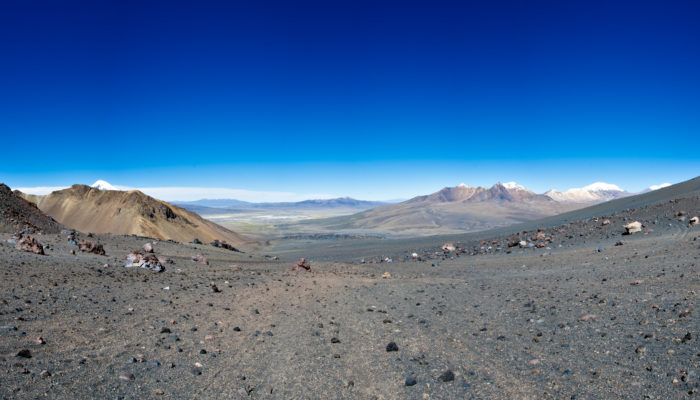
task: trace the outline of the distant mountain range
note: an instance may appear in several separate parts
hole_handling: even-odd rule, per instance
[[[381,230],[390,233],[408,235],[421,235],[475,231],[488,229],[537,219],[632,195],[615,185],[599,182],[580,188],[570,189],[564,192],[551,190],[543,194],[537,194],[514,182],[499,183],[489,187],[471,187],[465,184],[444,188],[432,194],[421,196],[396,204],[381,206],[352,215],[336,217],[313,221],[305,221],[300,224],[312,224],[328,230],[343,231]]]
[[[189,202],[174,202],[174,204],[189,210],[203,215],[216,214],[223,214],[231,212],[258,210],[300,210],[329,209],[343,209],[359,211],[365,210],[388,204],[384,202],[358,200],[346,197],[331,199],[308,200],[297,202],[257,203],[246,202],[234,199],[205,199]]]

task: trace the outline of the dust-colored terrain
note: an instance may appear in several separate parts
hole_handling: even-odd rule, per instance
[[[21,252],[9,244],[0,246],[0,294],[0,395],[4,398],[134,398],[409,399],[500,399],[695,398],[700,387],[700,325],[695,308],[700,290],[700,228],[689,225],[688,218],[700,212],[696,180],[666,191],[586,210],[566,217],[566,233],[554,231],[565,224],[555,219],[531,223],[556,238],[547,246],[483,252],[481,241],[510,240],[523,235],[524,226],[452,238],[464,254],[441,252],[444,236],[407,240],[344,241],[305,248],[311,261],[311,272],[289,272],[300,250],[280,246],[269,250],[280,262],[260,252],[242,254],[206,245],[181,244],[161,241],[154,245],[155,254],[173,260],[162,273],[122,267],[125,255],[150,240],[133,236],[97,235],[108,255],[72,254],[67,233],[36,236],[48,248],[45,256]],[[621,237],[621,221],[644,220],[645,231]],[[211,264],[199,265],[189,259],[202,252]],[[600,229],[599,216],[606,216],[613,222]],[[403,256],[420,250],[422,262]],[[379,262],[381,255],[393,256],[393,262]],[[344,262],[363,257],[366,264]],[[0,235],[4,244],[10,234]]]
[[[6,185],[0,183],[0,232],[16,232],[25,230],[38,231],[42,231],[48,233],[58,233],[61,228],[60,224],[40,211],[35,205],[12,192]]]
[[[83,185],[74,185],[70,188],[58,191],[42,197],[32,196],[41,210],[64,225],[83,232],[129,234],[183,242],[190,242],[196,238],[204,242],[211,242],[215,240],[225,241],[234,246],[252,245],[252,241],[245,238],[232,231],[205,219],[194,213],[146,195],[139,191],[124,191],[102,190]]]
[[[451,188],[445,188],[433,194],[418,197],[399,203],[382,206],[350,215],[300,221],[294,224],[280,225],[281,229],[292,230],[326,232],[341,232],[361,234],[381,234],[393,237],[409,237],[480,231],[533,220],[585,207],[592,203],[572,203],[555,201],[544,195],[537,194],[525,189],[509,189],[499,183],[490,188],[459,186]]]

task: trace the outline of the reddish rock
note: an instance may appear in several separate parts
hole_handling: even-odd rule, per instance
[[[311,267],[310,263],[304,258],[301,258],[292,268],[291,270],[294,271],[304,270],[305,271],[310,271]]]
[[[456,248],[454,244],[450,242],[446,242],[442,247],[443,252],[452,252],[456,250]]]
[[[207,258],[202,254],[197,254],[199,255],[192,256],[191,259],[192,261],[196,262],[201,265],[209,265]]]
[[[165,270],[164,266],[162,264],[156,255],[152,254],[147,254],[145,255],[137,251],[135,251],[127,255],[127,261],[124,265],[124,267],[139,267],[148,269],[157,272],[161,272]]]
[[[36,239],[28,236],[26,237],[20,236],[15,243],[15,248],[19,250],[30,252],[41,255],[45,255],[43,247]]]
[[[80,251],[99,255],[105,255],[105,252],[102,244],[97,243],[88,241],[86,240],[81,240],[79,244],[79,247]]]

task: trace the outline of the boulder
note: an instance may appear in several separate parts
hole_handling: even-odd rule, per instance
[[[639,221],[635,221],[626,225],[625,226],[626,231],[625,234],[631,234],[642,231],[642,225]]]
[[[80,251],[100,255],[104,255],[106,254],[102,244],[97,243],[88,241],[86,240],[81,240],[79,244],[79,247]]]
[[[446,242],[442,247],[443,252],[452,252],[456,250],[456,248],[454,244],[450,242]]]
[[[292,268],[291,270],[294,271],[299,271],[301,270],[306,271],[310,271],[311,267],[310,263],[305,258],[301,258]]]
[[[147,254],[145,255],[137,251],[135,251],[127,255],[127,260],[123,267],[138,267],[148,269],[157,272],[161,272],[165,270],[164,266],[163,266],[158,257],[153,254]]]
[[[191,257],[192,262],[196,262],[201,265],[209,265],[208,261],[205,255],[201,254],[196,255]]]
[[[215,240],[210,244],[213,246],[237,252],[241,251],[229,244],[224,241]]]
[[[28,236],[25,237],[21,235],[15,242],[15,248],[19,250],[30,252],[41,255],[45,255],[43,247],[36,239]]]

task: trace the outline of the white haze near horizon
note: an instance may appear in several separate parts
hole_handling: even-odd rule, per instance
[[[312,199],[327,199],[339,197],[328,194],[320,193],[303,194],[291,192],[261,191],[242,189],[217,188],[197,187],[144,187],[136,188],[117,185],[113,186],[118,190],[138,190],[152,197],[162,200],[171,202],[184,201],[194,201],[204,199],[233,199],[250,202],[295,202]],[[41,195],[47,195],[54,191],[61,190],[70,186],[41,186],[39,187],[24,187],[12,188],[28,194]]]
[[[139,190],[148,195],[158,199],[170,202],[185,202],[206,199],[234,199],[248,202],[259,203],[290,202],[297,202],[306,200],[329,199],[347,196],[347,194],[335,195],[324,193],[312,193],[302,194],[293,192],[273,191],[259,191],[244,189],[201,187],[143,187],[137,188],[118,185],[111,185],[117,190]],[[70,186],[38,186],[36,187],[24,187],[12,188],[22,192],[35,195],[47,195],[54,191],[65,189]],[[655,190],[669,186],[669,182],[658,185],[652,185],[647,189]],[[508,186],[517,185],[517,182],[508,182]],[[360,200],[375,200],[364,198]],[[415,196],[427,194],[420,193]],[[383,200],[389,202],[396,202],[392,201]],[[108,185],[109,183],[102,181]]]

